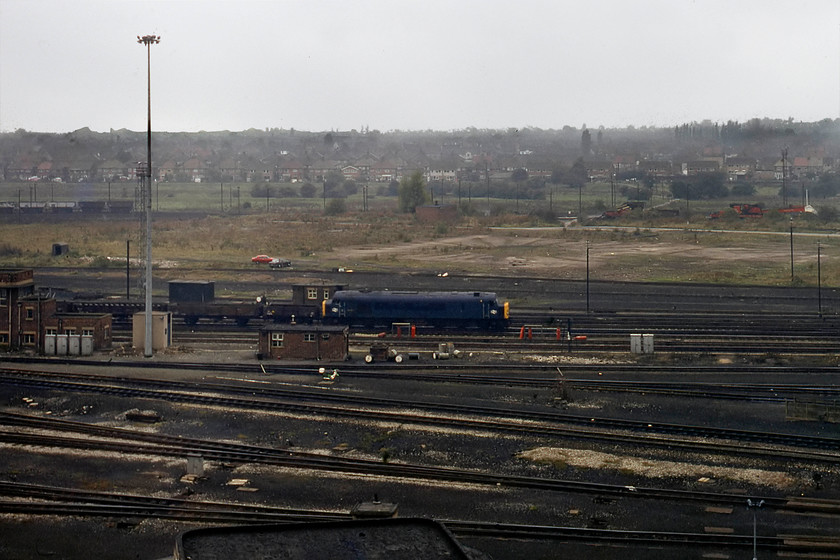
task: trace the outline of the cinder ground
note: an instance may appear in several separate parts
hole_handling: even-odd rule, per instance
[[[819,486],[811,467],[795,464],[783,465],[735,457],[722,463],[693,453],[661,452],[617,446],[598,447],[582,441],[527,437],[377,422],[343,421],[325,416],[251,412],[160,402],[138,402],[102,395],[55,392],[5,386],[0,394],[4,410],[203,438],[377,460],[387,452],[390,461],[442,465],[455,468],[645,487],[668,487],[765,495],[800,495],[827,497],[836,496],[837,476],[830,467],[819,471]],[[195,499],[229,501],[340,511],[376,496],[399,504],[399,515],[494,521],[510,523],[700,532],[709,526],[727,527],[744,534],[751,529],[748,510],[709,515],[702,506],[659,503],[653,509],[647,502],[628,499],[602,501],[586,495],[397,480],[250,465],[233,466],[208,461],[205,479],[193,484],[182,482],[186,461],[109,453],[59,452],[5,445],[0,479],[99,490],[165,496],[189,495]],[[327,390],[343,393],[456,402],[513,405],[524,410],[549,410],[623,418],[654,417],[665,421],[695,423],[714,418],[715,425],[771,426],[784,422],[783,405],[720,403],[686,405],[666,397],[613,395],[581,392],[559,398],[558,391],[361,379],[345,376]],[[193,526],[179,522],[0,515],[0,557],[27,559],[47,557],[151,560],[167,556],[178,533]],[[519,558],[647,558],[622,549],[590,550],[582,557],[574,544],[503,542],[466,539],[466,543],[495,560]],[[214,381],[215,377],[251,379],[259,384],[306,387],[320,384],[318,374],[278,375],[253,374],[221,374],[196,371],[122,368],[117,360],[109,366],[116,375]],[[131,424],[124,416],[129,408],[154,409],[164,420],[153,426]],[[219,361],[218,351],[196,348],[179,354],[155,356],[154,361],[185,359]],[[700,554],[662,550],[657,558],[700,558]],[[228,482],[244,478],[255,492],[240,492]],[[798,520],[785,520],[789,533],[805,531]]]

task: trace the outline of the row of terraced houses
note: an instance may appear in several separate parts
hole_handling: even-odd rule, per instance
[[[524,156],[514,158],[492,157],[467,153],[448,161],[436,160],[415,161],[381,158],[370,155],[351,161],[322,159],[308,161],[287,155],[273,161],[223,159],[217,163],[194,157],[181,161],[166,159],[155,167],[154,175],[159,182],[321,182],[331,173],[338,172],[347,179],[364,182],[384,182],[397,181],[419,169],[424,171],[427,180],[456,182],[462,180],[509,179],[511,172],[518,168],[525,168],[531,177],[549,177],[558,163]],[[583,159],[589,175],[594,180],[607,180],[622,173],[636,171],[662,179],[714,172],[724,172],[731,181],[775,181],[785,177],[803,180],[838,170],[835,158],[802,156],[761,160],[752,158],[716,156],[686,161],[656,160],[638,160],[631,157],[617,156],[611,159]],[[136,181],[142,164],[107,160],[79,166],[51,161],[21,161],[7,165],[2,171],[2,181],[104,182]]]

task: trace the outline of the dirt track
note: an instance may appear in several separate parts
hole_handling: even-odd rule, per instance
[[[587,266],[587,243],[581,239],[570,239],[562,233],[551,233],[555,230],[516,230],[512,230],[395,244],[385,247],[343,247],[332,251],[331,258],[343,258],[354,266],[364,263],[404,263],[410,267],[502,272],[524,269],[530,273],[560,277],[579,278]],[[675,239],[671,235],[667,241],[653,234],[646,237],[630,236],[622,239],[591,242],[589,246],[589,271],[603,280],[658,280],[669,274],[687,275],[707,273],[715,269],[728,270],[768,267],[768,263],[777,263],[780,268],[791,259],[789,247],[780,242],[743,245],[715,245],[705,242]],[[795,257],[795,263],[801,266],[814,261],[816,256],[803,249]]]

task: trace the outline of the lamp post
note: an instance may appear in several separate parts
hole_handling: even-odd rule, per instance
[[[146,184],[145,203],[146,235],[145,301],[145,330],[144,357],[152,357],[153,353],[152,344],[152,261],[152,194],[151,190],[152,172],[151,138],[152,134],[151,121],[151,96],[150,73],[150,46],[160,42],[160,37],[155,35],[137,36],[138,43],[147,46],[147,97],[148,103],[147,110],[147,159],[145,173]]]
[[[753,560],[757,560],[757,531],[756,510],[760,508],[764,505],[765,501],[761,500],[757,502],[753,502],[750,498],[747,501],[747,507],[753,511],[753,530],[754,528],[753,534],[754,540]]]

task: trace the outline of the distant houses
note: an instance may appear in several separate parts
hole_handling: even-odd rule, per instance
[[[274,129],[208,133],[161,133],[155,136],[154,176],[158,182],[233,183],[322,183],[332,176],[363,183],[392,183],[420,169],[429,183],[454,183],[486,181],[509,181],[514,170],[526,170],[528,179],[557,180],[578,161],[584,164],[587,181],[606,181],[642,175],[660,181],[706,173],[724,173],[729,181],[771,181],[786,178],[806,180],[837,171],[838,149],[827,132],[840,128],[840,122],[814,123],[764,123],[758,128],[729,123],[724,127],[703,123],[672,129],[600,130],[584,145],[580,129],[501,131],[471,129],[453,132],[349,132],[309,133]],[[145,134],[122,130],[98,134],[85,129],[64,135],[20,132],[1,135],[7,149],[0,154],[0,181],[67,182],[136,182],[141,175],[146,155]],[[779,158],[780,147],[794,140],[789,157]],[[754,128],[762,134],[749,137]]]

